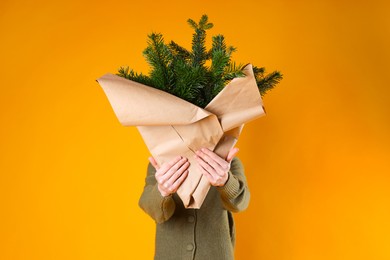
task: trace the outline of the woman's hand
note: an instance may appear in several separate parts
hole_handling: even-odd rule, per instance
[[[155,177],[157,181],[158,185],[158,189],[163,197],[168,196],[171,194],[175,193],[182,183],[188,174],[188,169],[190,164],[187,158],[181,156],[177,156],[177,157],[168,162],[164,163],[160,168],[156,161],[153,157],[149,157],[150,162],[156,170]]]
[[[200,169],[202,173],[209,181],[211,185],[216,186],[224,186],[228,179],[228,173],[230,169],[231,162],[235,155],[238,153],[239,149],[235,147],[230,150],[226,160],[222,158],[212,151],[206,148],[203,148],[197,151],[195,157],[198,163]]]

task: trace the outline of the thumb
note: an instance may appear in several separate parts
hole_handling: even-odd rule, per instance
[[[230,150],[228,155],[226,159],[229,164],[238,152],[240,150],[238,149],[240,148],[235,147]]]

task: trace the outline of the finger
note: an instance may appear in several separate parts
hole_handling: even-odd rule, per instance
[[[170,167],[166,173],[168,175],[172,176],[172,174],[173,174],[179,170],[188,160],[186,157],[182,157],[182,159],[181,159],[173,165],[172,165],[171,169]]]
[[[188,175],[189,171],[187,170],[185,170],[181,176],[173,183],[171,187],[172,187],[172,191],[174,192],[178,191],[177,190],[186,178]]]
[[[163,164],[162,165],[157,171],[155,175],[155,177],[158,183],[162,185],[165,180],[163,177],[168,171],[172,166],[173,165],[179,161],[179,160],[183,158],[180,156],[178,156],[176,157],[170,161]]]
[[[187,160],[166,182],[170,184],[171,186],[183,173],[184,172],[189,168],[190,164]]]
[[[148,158],[153,167],[157,170],[160,168],[158,164],[154,158],[155,157],[150,157]]]
[[[205,170],[209,173],[212,174],[218,174],[214,171],[216,170],[202,158],[198,156],[196,157],[195,157],[199,165]]]
[[[202,173],[208,180],[212,186],[223,186],[226,182],[228,175],[222,176],[215,174],[209,172],[200,166],[199,166]]]
[[[171,178],[173,174],[179,170],[184,163],[186,163],[187,159],[188,158],[182,158],[167,171],[166,172],[160,179],[161,183],[164,183]]]
[[[222,167],[223,167],[226,162],[225,160],[218,155],[212,151],[206,148],[202,148],[201,151],[210,157],[215,161]]]
[[[230,150],[226,160],[227,160],[228,163],[230,163],[237,153],[238,153],[239,149],[240,148],[234,147],[236,148],[233,148]]]
[[[160,168],[158,172],[158,175],[163,175],[174,165],[182,159],[182,157],[180,156],[178,156],[176,157],[170,161],[163,164]]]
[[[199,150],[199,151],[196,152],[197,156],[194,157],[199,160],[200,159],[201,159],[206,163],[208,164],[215,170],[220,167],[218,163],[213,160],[213,158],[212,158],[206,154]]]
[[[214,159],[209,156],[201,151],[197,151],[198,157],[201,157],[203,160],[204,161],[211,166],[218,175],[222,176],[224,173],[224,172],[228,170],[229,165],[228,163],[224,161],[224,165],[223,167],[215,161],[214,160]]]
[[[212,183],[210,184],[214,183],[215,180],[214,179],[213,175],[212,175],[200,165],[198,165],[198,169],[200,169],[201,173],[208,179],[209,183]]]

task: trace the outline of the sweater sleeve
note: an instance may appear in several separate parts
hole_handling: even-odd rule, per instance
[[[250,192],[248,187],[243,165],[241,161],[236,157],[234,157],[231,163],[231,167],[228,173],[228,179],[224,186],[216,187],[220,194],[223,204],[224,208],[230,211],[235,212],[239,212],[245,210],[248,206],[250,198]]]
[[[168,220],[173,214],[175,210],[176,206],[173,197],[172,199],[172,194],[166,197],[162,196],[158,189],[157,184],[155,177],[155,173],[156,171],[153,166],[149,162],[147,170],[147,175],[145,179],[145,185],[142,193],[139,200],[139,204],[140,208],[144,210],[148,215],[158,223],[162,223]]]

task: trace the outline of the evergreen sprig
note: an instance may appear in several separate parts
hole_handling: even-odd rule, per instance
[[[212,37],[212,47],[207,52],[206,43],[206,31],[212,28],[213,24],[208,22],[208,15],[203,15],[198,23],[191,19],[187,19],[187,23],[195,30],[192,37],[192,49],[190,51],[173,41],[166,45],[162,33],[152,33],[148,35],[147,48],[142,52],[151,68],[150,75],[145,75],[134,71],[127,66],[119,68],[117,75],[167,92],[190,102],[200,107],[204,108],[233,78],[246,76],[243,70],[245,65],[237,64],[231,60],[232,53],[236,51],[235,47],[226,45],[224,36],[220,34]],[[265,68],[253,66],[253,70],[260,94],[264,96],[269,90],[273,88],[282,80],[283,76],[279,71],[274,71],[268,74],[265,73]],[[206,62],[210,60],[212,65],[207,66]]]

